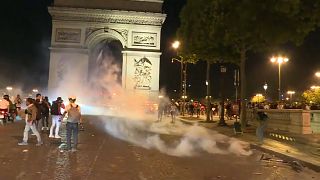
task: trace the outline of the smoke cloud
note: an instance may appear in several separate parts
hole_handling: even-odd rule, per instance
[[[173,156],[193,156],[202,152],[206,152],[212,154],[227,154],[232,153],[238,155],[243,155],[247,156],[253,154],[249,149],[249,144],[227,136],[218,133],[197,125],[192,126],[186,125],[178,121],[173,124],[171,123],[169,118],[163,120],[163,122],[155,123],[153,119],[133,119],[126,117],[104,117],[100,119],[104,124],[106,132],[115,137],[148,149],[156,149],[163,153]],[[169,143],[165,140],[167,136],[168,136],[175,141]]]
[[[121,65],[111,49],[106,45],[105,47],[101,46],[95,57],[97,58],[91,66],[94,68],[90,71],[91,76],[88,83],[84,86],[81,81],[69,79],[75,77],[74,74],[81,74],[73,66],[72,76],[65,72],[67,81],[61,81],[59,89],[63,90],[66,86],[67,88],[79,91],[72,93],[78,96],[78,102],[81,101],[82,109],[87,114],[98,115],[99,121],[103,123],[104,130],[114,137],[148,149],[155,149],[163,153],[173,156],[193,156],[203,152],[214,154],[224,154],[249,155],[252,153],[249,149],[249,145],[246,143],[233,138],[228,137],[211,130],[196,125],[192,126],[186,125],[178,121],[171,123],[169,118],[165,117],[162,122],[156,122],[157,118],[157,114],[156,109],[159,99],[152,98],[146,93],[139,93],[132,91],[125,91],[119,81],[121,72]]]

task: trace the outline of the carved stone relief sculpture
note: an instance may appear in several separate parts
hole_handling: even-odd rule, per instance
[[[157,45],[157,34],[155,33],[149,33],[137,32],[133,32],[133,42],[132,40],[133,44],[131,45],[135,46],[139,46],[152,47],[156,47]]]
[[[152,71],[152,64],[150,60],[145,57],[138,60],[134,59],[134,69],[135,67],[134,75],[134,79],[136,83],[135,88],[136,89],[151,89],[151,85],[152,77],[151,73]]]

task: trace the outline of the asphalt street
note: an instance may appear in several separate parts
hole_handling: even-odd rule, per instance
[[[262,152],[253,149],[253,154],[249,156],[241,156],[233,154],[220,155],[203,152],[197,155],[189,157],[182,157],[172,156],[162,153],[155,149],[147,149],[120,139],[115,138],[107,133],[104,126],[96,116],[86,117],[85,130],[79,133],[79,151],[74,153],[66,152],[59,149],[59,141],[51,140],[48,138],[46,133],[42,133],[44,145],[40,147],[35,147],[36,138],[32,135],[27,146],[18,146],[17,143],[21,141],[25,122],[21,121],[5,126],[0,126],[0,180],[28,180],[41,179],[46,180],[50,179],[59,180],[69,179],[82,180],[144,180],[212,180],[216,179],[253,180],[263,180],[268,179],[272,180],[283,179],[318,179],[320,174],[306,168],[301,172],[296,172],[287,164],[280,162],[274,157],[269,161],[260,160]],[[160,137],[167,142],[171,142],[181,138],[176,135],[161,135]],[[108,123],[108,117],[105,117],[105,123]]]

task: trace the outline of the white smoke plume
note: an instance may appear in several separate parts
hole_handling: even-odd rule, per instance
[[[232,153],[238,155],[251,155],[252,153],[249,149],[249,144],[234,138],[230,138],[226,136],[197,125],[192,126],[186,125],[180,122],[170,123],[170,119],[166,119],[162,122],[155,123],[153,118],[149,120],[145,119],[140,120],[116,117],[104,117],[100,119],[104,122],[104,127],[109,134],[115,137],[148,149],[156,149],[163,153],[174,156],[193,156],[202,152],[206,152],[212,154],[227,154]],[[165,136],[170,136],[171,139],[175,141],[167,144]]]
[[[109,134],[120,139],[148,149],[156,149],[161,152],[173,156],[193,156],[203,152],[214,154],[225,154],[250,155],[252,151],[248,150],[249,145],[241,141],[222,135],[218,133],[199,126],[193,126],[185,125],[180,122],[170,123],[169,119],[164,118],[162,122],[155,122],[157,119],[157,113],[154,109],[159,102],[151,99],[147,93],[139,93],[132,91],[127,91],[123,89],[119,81],[120,68],[111,52],[109,48],[103,48],[98,53],[96,63],[96,69],[92,72],[90,80],[85,86],[80,82],[76,80],[69,80],[76,74],[82,72],[76,72],[76,68],[73,68],[72,75],[67,75],[68,80],[66,82],[62,81],[61,86],[62,90],[66,88],[79,91],[73,93],[77,95],[79,100],[83,106],[82,109],[86,109],[87,114],[99,115],[105,130]],[[151,108],[154,114],[147,113]],[[95,96],[101,92],[102,96]]]

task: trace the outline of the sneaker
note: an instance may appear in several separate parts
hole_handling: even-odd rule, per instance
[[[49,138],[54,138],[54,136],[53,135],[49,135]]]
[[[42,127],[41,130],[44,131],[45,129],[45,127]]]
[[[61,136],[57,135],[56,134],[54,138],[61,139]]]
[[[41,146],[43,143],[44,142],[39,142],[35,145],[37,146]]]
[[[33,133],[31,135],[33,136],[37,135]]]
[[[29,144],[26,142],[21,142],[17,144],[20,146],[24,146]]]

